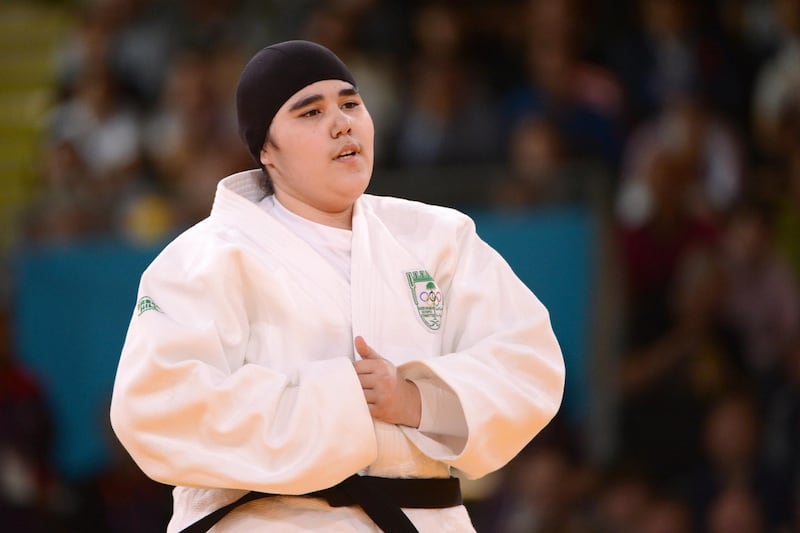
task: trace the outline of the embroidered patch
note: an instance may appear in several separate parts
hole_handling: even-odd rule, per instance
[[[440,329],[444,306],[443,295],[430,274],[424,270],[405,272],[405,274],[412,294],[413,301],[420,317],[425,326],[434,331]]]
[[[156,303],[148,296],[143,296],[138,300],[137,304],[138,316],[142,315],[145,311],[154,310],[160,312],[162,312]]]

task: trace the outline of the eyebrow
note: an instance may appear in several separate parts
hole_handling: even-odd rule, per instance
[[[319,94],[313,94],[300,99],[291,105],[289,111],[292,112],[310,105],[324,99],[323,95]],[[339,97],[348,96],[353,96],[359,94],[357,87],[348,87],[339,91],[338,95]]]

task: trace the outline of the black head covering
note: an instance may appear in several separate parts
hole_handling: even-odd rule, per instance
[[[355,86],[355,80],[345,64],[330,50],[318,44],[300,40],[294,40],[278,43],[264,48],[254,55],[242,71],[236,93],[236,104],[239,132],[256,162],[261,166],[260,155],[271,122],[280,107],[296,92],[315,82],[332,79],[347,81]]]

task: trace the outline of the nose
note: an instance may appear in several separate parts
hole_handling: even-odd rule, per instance
[[[337,138],[342,135],[351,133],[352,129],[352,118],[340,109],[337,112],[334,118],[332,129],[332,137]]]

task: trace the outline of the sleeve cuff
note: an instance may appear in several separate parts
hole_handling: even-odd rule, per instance
[[[444,435],[466,438],[468,433],[466,421],[459,401],[455,393],[441,381],[434,378],[423,378],[411,380],[419,389],[421,400],[421,416],[418,430],[422,433]]]

